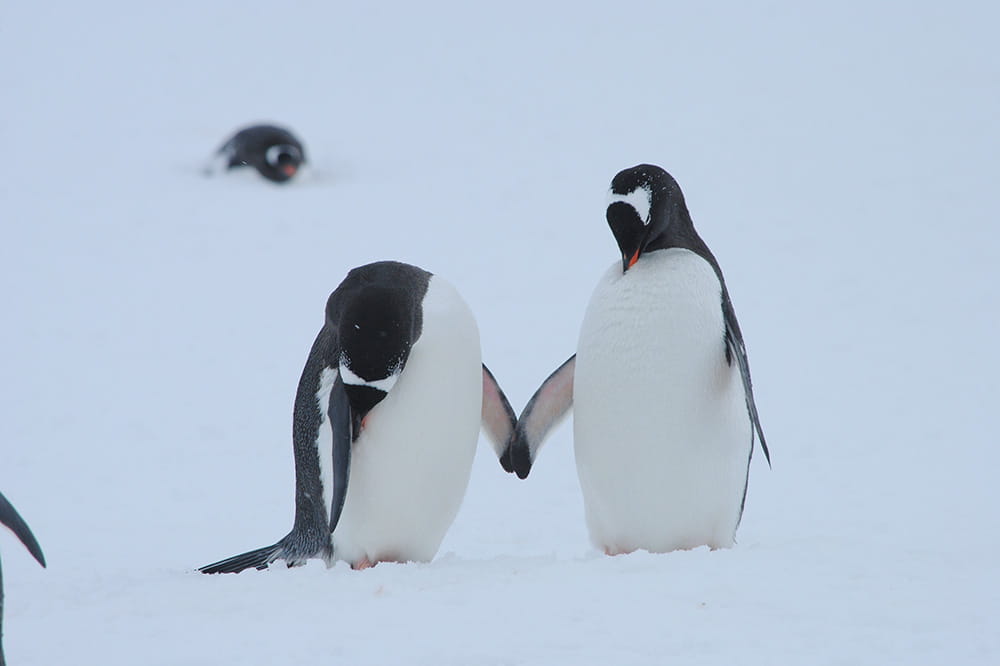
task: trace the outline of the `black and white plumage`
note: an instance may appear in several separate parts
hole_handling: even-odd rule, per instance
[[[508,401],[482,361],[477,323],[457,291],[441,278],[414,266],[396,262],[380,262],[353,269],[327,300],[325,323],[310,352],[298,386],[294,410],[293,435],[296,475],[296,516],[291,532],[278,543],[200,568],[205,573],[237,572],[250,567],[261,569],[281,558],[291,567],[317,557],[330,564],[341,559],[359,569],[384,561],[427,561],[433,558],[459,507],[467,486],[481,425],[500,456],[516,421]]]
[[[573,408],[575,452],[588,526],[593,543],[611,555],[641,549],[657,552],[707,545],[714,548],[731,546],[742,514],[755,434],[769,462],[769,454],[758,417],[743,338],[719,264],[694,227],[679,185],[666,171],[654,165],[641,165],[619,172],[612,181],[606,217],[622,256],[598,282],[584,318],[576,354],[545,380],[523,411],[502,461],[525,479],[547,434]]]
[[[4,495],[0,492],[0,522],[11,530],[39,563],[42,567],[46,566],[44,555],[36,539],[28,526]],[[0,666],[5,665],[5,659],[2,647],[2,640],[3,600],[2,572],[0,572]]]
[[[305,150],[300,140],[287,129],[272,125],[263,124],[250,126],[239,130],[218,149],[213,164],[207,169],[210,173],[215,170],[226,170],[249,166],[257,170],[260,175],[276,183],[285,183],[295,176],[306,161]]]

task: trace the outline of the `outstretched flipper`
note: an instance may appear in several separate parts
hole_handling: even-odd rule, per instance
[[[208,574],[237,573],[250,568],[261,570],[278,560],[285,560],[289,567],[303,565],[309,558],[320,558],[329,563],[332,558],[328,512],[328,507],[324,506],[318,447],[330,444],[318,441],[323,414],[320,399],[329,384],[324,383],[330,375],[323,370],[332,370],[326,354],[336,355],[328,351],[333,345],[328,331],[324,328],[316,338],[301,376],[296,396],[293,424],[293,437],[296,471],[296,508],[294,525],[290,533],[273,545],[249,551],[199,568],[200,572]],[[345,394],[339,375],[333,383],[338,389],[339,394]]]
[[[513,472],[507,445],[518,420],[509,402],[490,370],[483,363],[482,367],[483,379],[482,426],[504,469],[508,472]]]
[[[545,380],[526,405],[518,420],[512,437],[504,454],[508,464],[504,465],[505,469],[515,472],[519,478],[523,479],[527,477],[540,448],[550,431],[563,420],[572,406],[576,354],[574,354]]]
[[[283,550],[283,541],[277,544],[258,549],[222,560],[199,568],[200,572],[207,574],[226,573],[237,573],[252,567],[258,570],[266,569],[271,563],[280,558]]]
[[[6,526],[15,534],[41,566],[46,567],[45,559],[41,549],[36,539],[28,526],[15,509],[2,493],[0,493],[0,523]]]
[[[760,441],[761,447],[769,466],[771,465],[769,452],[760,422],[753,394],[749,364],[742,336],[729,295],[724,293],[723,302],[723,308],[725,323],[725,335],[727,358],[730,364],[735,356],[744,388],[747,410],[752,425],[751,434],[752,444],[755,431]]]
[[[278,560],[284,560],[289,568],[303,565],[311,558],[320,558],[329,563],[332,558],[328,534],[321,534],[314,530],[308,531],[295,528],[276,544],[254,550],[219,561],[199,568],[198,571],[205,574],[236,573],[252,568],[259,570],[267,569],[269,565]]]

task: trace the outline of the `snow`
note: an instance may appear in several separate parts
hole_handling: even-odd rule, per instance
[[[1000,652],[1000,536],[997,529],[998,272],[999,55],[994,34],[1000,9],[987,3],[730,3],[685,7],[653,2],[622,12],[597,3],[379,4],[180,2],[154,5],[96,0],[88,3],[6,3],[0,11],[0,88],[4,93],[1,164],[0,487],[32,527],[50,565],[43,571],[7,532],[0,536],[6,597],[4,642],[9,664],[284,664],[308,660],[350,664],[859,663],[993,663]],[[294,389],[330,292],[351,267],[379,259],[400,259],[439,273],[456,286],[478,318],[485,359],[518,412],[544,378],[571,354],[590,292],[617,249],[603,218],[607,185],[619,168],[657,162],[678,178],[697,226],[721,263],[743,328],[774,469],[755,456],[745,516],[734,549],[605,558],[588,545],[567,423],[554,432],[525,482],[503,473],[483,439],[463,506],[435,561],[352,572],[344,565],[207,577],[194,567],[278,540],[291,527],[294,479],[290,434]],[[277,121],[300,133],[313,164],[296,182],[280,187],[249,174],[204,177],[199,169],[230,131],[254,121]]]

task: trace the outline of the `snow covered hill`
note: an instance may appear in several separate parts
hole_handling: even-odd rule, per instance
[[[689,7],[654,2],[613,9],[605,3],[372,3],[174,2],[155,5],[97,0],[89,3],[6,3],[0,10],[0,146],[0,286],[0,487],[32,526],[50,565],[43,571],[10,535],[0,537],[6,585],[5,646],[10,665],[457,664],[995,663],[1000,655],[1000,561],[997,406],[1000,401],[998,181],[1000,146],[1000,54],[994,34],[1000,11],[990,3],[728,3]],[[659,163],[679,180],[698,228],[723,267],[748,345],[758,403],[775,468],[754,459],[746,510],[735,549],[605,558],[588,545],[568,425],[558,430],[524,483],[504,473],[483,441],[463,508],[434,562],[352,571],[344,565],[206,577],[194,567],[279,539],[291,526],[294,482],[290,435],[294,389],[329,293],[351,267],[379,259],[402,259],[443,275],[460,289],[479,320],[485,359],[519,412],[541,380],[572,353],[590,291],[617,251],[604,219],[605,191],[617,170],[641,162]],[[288,187],[249,174],[205,178],[198,169],[235,127],[258,120],[280,121],[302,135],[312,169]]]

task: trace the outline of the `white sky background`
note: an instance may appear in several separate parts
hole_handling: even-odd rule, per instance
[[[6,586],[5,646],[10,664],[273,664],[305,659],[355,663],[715,663],[991,663],[1000,649],[994,620],[1000,601],[997,549],[998,260],[996,187],[1000,149],[1000,11],[988,3],[833,3],[821,8],[782,3],[687,8],[652,2],[621,11],[585,4],[506,3],[486,9],[423,3],[410,7],[240,2],[147,4],[7,3],[0,11],[0,146],[0,310],[0,487],[33,526],[51,566],[43,572],[11,536],[0,537]],[[617,251],[603,218],[606,188],[616,171],[646,160],[667,168],[681,184],[697,227],[721,262],[745,336],[774,470],[755,459],[739,544],[730,551],[600,558],[587,543],[568,425],[554,435],[525,483],[502,474],[487,445],[481,447],[465,504],[434,563],[350,572],[345,566],[212,578],[192,574],[193,567],[278,540],[291,526],[293,490],[290,415],[295,386],[329,294],[350,267],[377,259],[398,258],[440,273],[459,288],[479,319],[485,358],[518,412],[543,378],[572,352],[590,291]],[[205,179],[197,170],[231,130],[258,119],[285,123],[303,137],[313,171],[286,188],[244,176]]]

